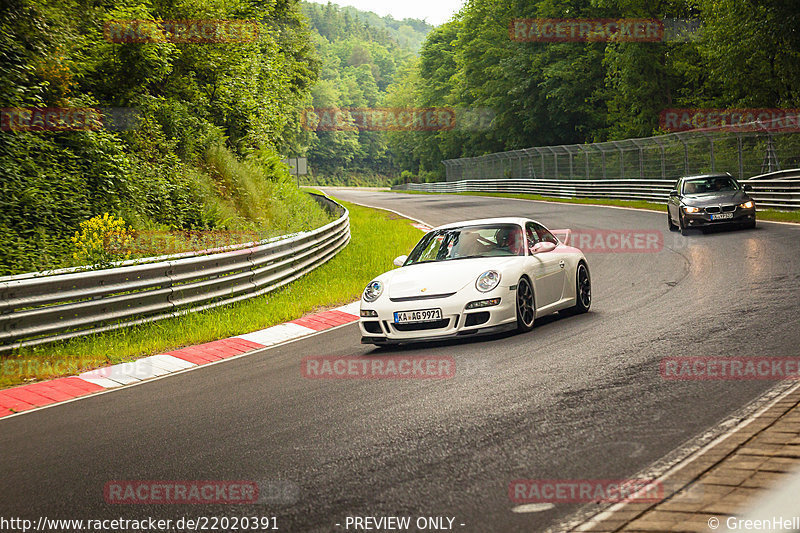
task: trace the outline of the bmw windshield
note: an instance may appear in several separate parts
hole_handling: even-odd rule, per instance
[[[733,192],[739,190],[738,184],[730,177],[721,176],[719,177],[711,177],[686,180],[683,186],[683,195],[716,194],[722,192]]]
[[[405,265],[481,257],[518,256],[524,255],[524,240],[521,227],[514,224],[497,224],[443,229],[430,232],[418,243],[407,260]]]

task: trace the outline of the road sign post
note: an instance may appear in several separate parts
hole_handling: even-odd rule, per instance
[[[307,158],[303,157],[295,157],[291,158],[284,159],[281,161],[289,167],[290,174],[296,177],[298,188],[300,185],[299,180],[299,176],[303,175],[304,176],[308,174],[308,167]]]

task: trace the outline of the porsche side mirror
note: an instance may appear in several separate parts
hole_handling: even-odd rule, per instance
[[[393,264],[398,267],[402,267],[404,265],[408,258],[405,254],[394,259]]]
[[[670,197],[678,197],[679,195],[677,190],[671,190],[669,194]]]
[[[551,242],[544,241],[535,244],[531,250],[531,254],[545,253],[553,251],[557,245]]]
[[[749,184],[744,184],[743,187],[743,189],[745,192],[749,192],[753,190],[752,186]]]

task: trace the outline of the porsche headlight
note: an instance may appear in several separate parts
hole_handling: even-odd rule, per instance
[[[749,209],[753,208],[754,204],[753,201],[749,201],[739,205],[739,207],[745,209]]]
[[[476,282],[476,288],[481,292],[489,292],[496,288],[500,284],[501,276],[499,272],[492,270],[482,273],[478,278]]]
[[[687,206],[685,206],[684,209],[686,213],[696,213],[700,212],[701,209],[697,207]]]
[[[376,301],[381,295],[383,291],[383,283],[379,281],[375,280],[370,283],[365,289],[363,295],[363,299],[367,302],[371,303]]]

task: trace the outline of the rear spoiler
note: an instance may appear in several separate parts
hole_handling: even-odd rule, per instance
[[[569,245],[569,242],[572,234],[572,230],[568,229],[561,229],[559,230],[550,230],[553,235],[557,237],[560,242],[565,245]]]

